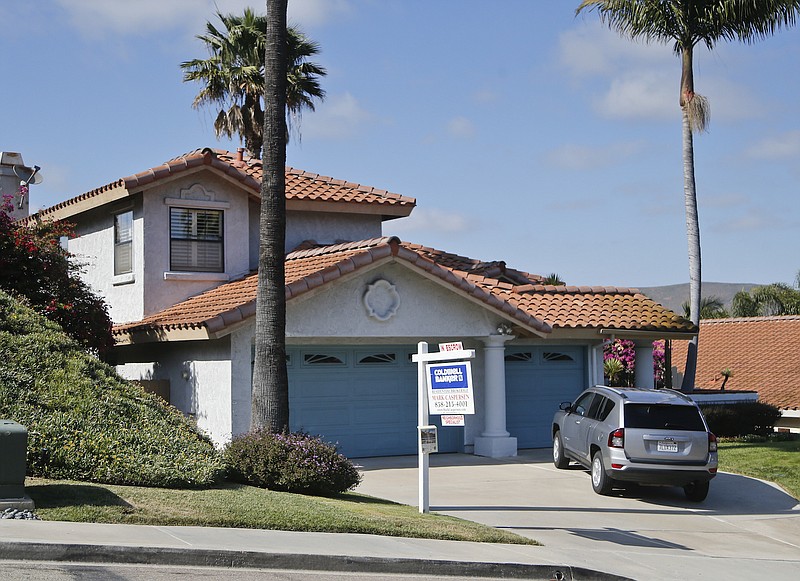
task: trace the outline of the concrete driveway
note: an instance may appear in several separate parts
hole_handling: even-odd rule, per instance
[[[638,579],[747,579],[794,580],[800,578],[800,504],[777,487],[764,482],[722,472],[711,483],[710,493],[705,503],[689,503],[679,488],[641,487],[606,497],[593,493],[587,471],[577,467],[559,471],[552,465],[550,450],[523,450],[516,458],[492,459],[460,454],[430,455],[430,510],[508,530],[543,542],[541,564],[559,563],[585,567]],[[418,507],[418,473],[416,456],[358,459],[365,477],[357,492]]]

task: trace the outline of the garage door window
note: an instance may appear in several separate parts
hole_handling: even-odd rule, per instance
[[[531,362],[533,359],[533,353],[529,351],[525,352],[513,352],[505,354],[505,361],[513,363],[514,362]]]
[[[390,353],[381,353],[365,354],[358,359],[358,365],[394,365],[397,361],[397,355],[394,353],[388,352]]]
[[[574,358],[570,355],[565,353],[552,351],[554,352],[543,352],[543,360],[546,362],[573,362]]]
[[[335,366],[346,365],[345,361],[343,356],[333,354],[315,353],[306,353],[303,357],[303,364],[311,366],[316,366],[320,365]]]

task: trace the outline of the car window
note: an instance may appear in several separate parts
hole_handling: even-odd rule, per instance
[[[598,419],[600,409],[606,399],[606,398],[598,394],[596,394],[590,406],[588,411],[587,416],[593,419]]]
[[[706,429],[699,411],[696,407],[684,405],[648,404],[636,404],[632,403],[624,405],[625,426],[632,428],[659,429],[668,429],[690,431],[705,431]]]
[[[613,400],[604,397],[603,400],[604,400],[603,404],[598,413],[597,419],[600,421],[605,421],[615,406],[615,402]]]
[[[590,392],[583,395],[578,399],[572,407],[572,412],[581,416],[586,416],[592,400],[594,394]]]

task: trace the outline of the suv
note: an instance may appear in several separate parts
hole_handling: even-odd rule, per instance
[[[717,443],[696,403],[682,393],[667,389],[644,389],[597,386],[585,390],[573,403],[563,402],[554,417],[552,429],[554,465],[563,470],[573,460],[590,470],[593,489],[598,494],[609,494],[613,486],[620,482],[682,486],[689,501],[701,502],[707,497],[710,481],[717,473]]]

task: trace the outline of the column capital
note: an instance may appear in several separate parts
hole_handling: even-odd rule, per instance
[[[516,338],[515,335],[494,333],[479,339],[484,343],[486,348],[503,348],[505,343]]]

